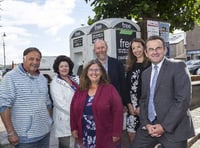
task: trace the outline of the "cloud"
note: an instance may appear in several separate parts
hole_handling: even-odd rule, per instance
[[[33,2],[15,1],[11,0],[7,0],[2,3],[3,13],[3,17],[5,15],[7,19],[4,20],[4,24],[2,25],[10,25],[14,26],[25,25],[34,25],[38,27],[39,28],[45,29],[48,33],[56,34],[59,30],[60,29],[66,25],[69,25],[74,23],[74,19],[70,16],[75,6],[75,0],[49,0],[45,1],[42,5],[34,1]]]
[[[44,56],[56,56],[62,54],[70,56],[69,37],[72,31],[77,28],[81,27],[81,24],[87,24],[88,16],[94,15],[89,4],[86,4],[84,0],[4,0],[1,4],[2,12],[0,9],[0,27],[0,36],[5,32],[7,36],[5,38],[6,60],[6,64],[11,64],[12,60],[16,63],[22,62],[22,56],[23,50],[28,47],[33,46],[39,48]],[[4,63],[3,62],[3,56],[2,43],[0,38],[0,64]]]
[[[6,32],[7,37],[5,37],[6,51],[6,64],[10,64],[13,59],[17,62],[20,62],[22,58],[22,53],[24,49],[30,46],[35,46],[44,50],[49,49],[46,51],[41,51],[44,53],[51,54],[51,50],[53,54],[59,51],[52,48],[56,48],[56,44],[66,44],[66,41],[62,41],[65,39],[58,34],[63,31],[61,30],[67,26],[75,24],[75,19],[71,16],[73,16],[73,11],[75,7],[75,0],[44,0],[41,2],[38,0],[5,0],[1,4],[1,8],[3,9],[0,14],[1,18],[0,23],[0,33]],[[3,56],[3,51],[0,49],[0,56]],[[3,58],[4,57],[0,58],[0,63],[3,63]],[[65,49],[59,52],[64,52]],[[0,46],[2,45],[0,42]],[[50,38],[50,40],[47,39]]]

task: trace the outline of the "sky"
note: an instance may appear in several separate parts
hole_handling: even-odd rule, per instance
[[[69,42],[70,34],[76,29],[82,26],[82,25],[87,26],[88,16],[93,17],[94,13],[91,8],[90,4],[86,4],[85,0],[5,0],[0,3],[0,17],[1,15],[0,24],[0,32],[1,36],[0,45],[0,64],[4,64],[3,47],[3,39],[5,44],[6,65],[11,65],[12,61],[16,64],[22,62],[22,55],[24,50],[29,47],[37,47],[41,51],[43,56],[57,56],[62,54],[70,56],[70,47]],[[5,31],[6,37],[2,37]]]

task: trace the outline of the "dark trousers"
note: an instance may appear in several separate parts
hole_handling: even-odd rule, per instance
[[[187,140],[182,141],[178,142],[169,141],[164,135],[160,137],[152,137],[149,135],[147,130],[139,129],[138,128],[136,135],[136,136],[132,144],[131,143],[131,148],[154,148],[155,145],[159,143],[160,143],[162,148],[187,148]]]
[[[75,139],[73,137],[69,136],[65,137],[60,137],[58,138],[59,142],[59,148],[75,148]]]

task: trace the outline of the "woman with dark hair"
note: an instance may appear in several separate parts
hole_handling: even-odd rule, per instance
[[[78,87],[79,80],[78,76],[73,75],[73,72],[72,72],[74,64],[73,63],[69,57],[63,55],[59,55],[55,60],[53,66],[54,72],[57,73],[57,74],[52,81],[50,87],[50,91],[53,102],[53,107],[54,105],[53,112],[54,128],[55,132],[55,136],[58,137],[59,143],[59,148],[71,148],[75,146],[75,141],[73,137],[71,136],[70,121],[70,106],[72,98],[74,94],[74,93]]]
[[[126,95],[127,100],[127,104],[129,112],[128,113],[126,125],[129,139],[130,143],[134,140],[135,135],[136,131],[139,126],[139,116],[140,110],[139,103],[139,99],[141,95],[141,75],[144,69],[145,70],[149,65],[150,67],[150,63],[148,59],[145,54],[145,43],[142,39],[138,38],[136,38],[131,41],[130,46],[128,52],[128,56],[126,64],[126,83],[127,91]]]
[[[92,60],[86,66],[83,70],[80,77],[80,88],[76,91],[71,104],[70,115],[70,121],[72,133],[73,136],[78,139],[79,146],[82,148],[116,148],[120,143],[120,139],[122,135],[123,121],[123,107],[121,99],[117,91],[114,86],[109,83],[108,76],[106,73],[106,71],[102,65],[98,60]]]

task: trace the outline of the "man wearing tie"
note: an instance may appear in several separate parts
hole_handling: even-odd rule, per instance
[[[147,39],[146,44],[146,54],[152,63],[152,66],[145,70],[142,75],[142,93],[140,101],[140,106],[141,112],[140,119],[141,125],[136,134],[136,137],[132,144],[132,148],[153,148],[156,144],[160,143],[164,148],[187,148],[187,139],[194,136],[194,129],[191,117],[189,112],[189,108],[191,97],[191,83],[188,70],[184,62],[172,60],[170,60],[165,57],[166,49],[164,40],[158,36],[152,36]]]

